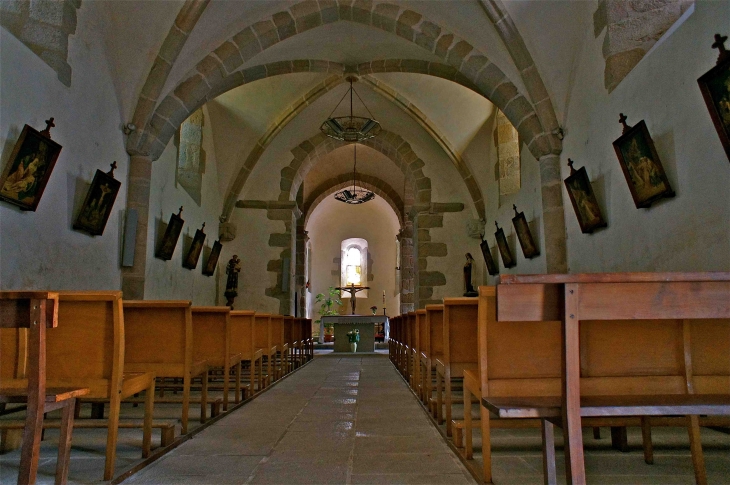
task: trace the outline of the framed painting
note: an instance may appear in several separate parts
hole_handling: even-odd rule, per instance
[[[564,180],[564,183],[580,226],[582,233],[591,233],[598,228],[607,227],[607,223],[603,217],[586,170],[584,166],[577,170],[573,168],[573,160],[568,159],[568,164],[571,171],[570,175]]]
[[[484,258],[487,268],[489,275],[493,276],[499,274],[499,270],[498,266],[494,260],[492,256],[490,248],[487,241],[483,239],[483,235],[480,244],[480,248]]]
[[[508,242],[504,233],[503,229],[499,227],[497,222],[495,220],[495,225],[497,228],[495,235],[497,241],[497,245],[502,258],[503,263],[506,268],[510,268],[516,266],[516,262],[511,252]]]
[[[8,162],[0,178],[0,199],[28,211],[35,211],[39,203],[62,148],[59,144],[51,140],[50,133],[50,128],[55,126],[51,117],[46,123],[46,129],[40,132],[27,125],[25,125],[15,145]]]
[[[204,232],[205,224],[204,222],[201,229],[197,229],[191,245],[185,258],[183,261],[183,267],[192,270],[196,268],[203,246],[206,236]]]
[[[727,156],[730,161],[730,52],[723,46],[728,37],[715,34],[715,42],[712,46],[720,51],[716,65],[697,80],[711,118]]]
[[[515,213],[515,217],[512,220],[517,236],[525,258],[530,259],[540,255],[540,252],[535,243],[525,216],[523,211],[518,213],[516,206],[513,203],[513,209]]]
[[[92,183],[73,226],[74,229],[85,231],[92,235],[102,235],[121,185],[121,182],[114,178],[114,171],[117,167],[116,162],[111,163],[111,170],[107,173],[97,170]]]
[[[167,260],[171,259],[185,221],[180,217],[184,207],[180,207],[178,214],[172,214],[162,239],[156,251],[155,256],[160,259]]]
[[[214,274],[218,261],[222,247],[222,245],[219,240],[216,240],[213,245],[213,247],[203,267],[202,274],[207,276],[211,276]]]
[[[648,208],[656,201],[663,198],[674,197],[675,194],[670,185],[644,120],[632,127],[626,124],[626,116],[621,112],[620,121],[623,126],[623,133],[613,144],[617,156],[634,201],[636,208]]]

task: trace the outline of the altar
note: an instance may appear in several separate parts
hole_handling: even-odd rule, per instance
[[[332,316],[323,316],[321,321],[325,324],[333,324],[334,328],[334,352],[350,352],[350,348],[347,333],[350,331],[359,330],[360,336],[360,341],[357,347],[357,352],[374,352],[375,348],[375,331],[376,325],[382,324],[385,330],[388,326],[388,317],[384,315],[336,315]]]

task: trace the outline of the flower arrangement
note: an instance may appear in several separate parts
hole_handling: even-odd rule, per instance
[[[372,313],[372,315],[375,315],[378,308],[378,307],[374,305],[370,307],[370,309]]]
[[[360,341],[360,337],[359,330],[353,330],[347,332],[348,342],[352,343],[356,343]]]

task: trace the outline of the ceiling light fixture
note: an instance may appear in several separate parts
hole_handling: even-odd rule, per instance
[[[371,191],[366,190],[356,186],[356,164],[357,162],[356,153],[357,142],[354,146],[353,186],[337,192],[334,197],[335,199],[348,204],[361,204],[369,201],[375,198],[375,194]]]
[[[332,112],[327,120],[321,125],[320,130],[326,135],[335,139],[347,142],[360,142],[375,137],[380,133],[381,129],[379,122],[374,119],[372,114],[353,87],[353,82],[357,81],[356,77],[350,76],[346,79],[350,84],[349,90],[345,94]],[[350,97],[350,112],[349,116],[332,117],[332,116],[344,99],[349,93]],[[354,116],[353,111],[353,94],[357,97],[363,105],[370,116],[370,118]]]

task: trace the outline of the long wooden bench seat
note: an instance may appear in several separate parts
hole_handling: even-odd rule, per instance
[[[46,363],[47,357],[46,329],[58,327],[59,294],[52,292],[0,292],[0,354],[3,358],[0,364],[0,403],[26,403],[26,419],[19,422],[19,430],[24,429],[18,477],[18,485],[35,483],[39,459],[44,413],[61,409],[63,414],[59,424],[61,430],[55,478],[55,484],[66,484],[67,478],[76,398],[87,395],[90,389],[76,387],[47,387]],[[3,432],[2,439],[7,440],[7,434]],[[0,443],[0,448],[5,449],[5,443]]]
[[[125,300],[123,304],[125,319],[125,369],[134,372],[154,372],[157,378],[183,378],[182,413],[181,417],[182,435],[188,432],[188,421],[192,379],[200,378],[202,383],[200,422],[206,422],[207,396],[207,381],[208,363],[205,359],[193,360],[193,343],[196,336],[193,331],[191,301],[139,301]]]
[[[286,374],[288,370],[286,362],[288,358],[288,344],[285,342],[284,331],[285,324],[284,323],[286,317],[279,315],[272,315],[270,321],[271,343],[271,349],[273,368],[274,373],[273,380],[279,380]]]
[[[229,371],[235,368],[235,402],[240,402],[241,368],[241,353],[234,353],[230,350],[231,342],[230,308],[213,306],[203,307],[191,306],[194,339],[193,344],[193,360],[198,361],[206,361],[210,368],[217,367],[223,370],[223,411],[228,410],[229,394]]]
[[[231,340],[230,352],[240,354],[242,364],[247,364],[248,372],[248,395],[253,396],[257,390],[256,386],[257,384],[259,392],[262,388],[263,382],[262,378],[263,370],[263,350],[255,348],[254,329],[255,312],[251,311],[236,310],[230,312],[230,318],[231,330],[230,334]]]
[[[273,361],[275,357],[275,352],[272,356],[271,333],[271,314],[256,313],[254,317],[254,346],[257,351],[262,351],[262,364],[265,364],[266,370],[261,376],[262,382],[262,386],[266,387],[271,384],[274,368]]]
[[[493,393],[491,382],[482,382],[482,388],[489,391],[480,398],[515,398],[551,395],[553,405],[559,395],[560,423],[564,434],[567,478],[569,483],[585,484],[582,435],[583,417],[599,413],[603,416],[685,414],[696,481],[701,484],[706,482],[699,428],[699,413],[727,415],[726,401],[712,395],[730,396],[730,273],[627,273],[623,274],[506,275],[497,287],[497,321],[507,326],[524,321],[539,329],[546,322],[557,321],[561,328],[555,347],[560,349],[559,392],[527,392],[514,387],[511,392]],[[555,407],[543,401],[536,407],[546,413],[555,413]],[[650,420],[645,420],[644,436],[650,433]],[[487,370],[490,381],[493,370]]]

